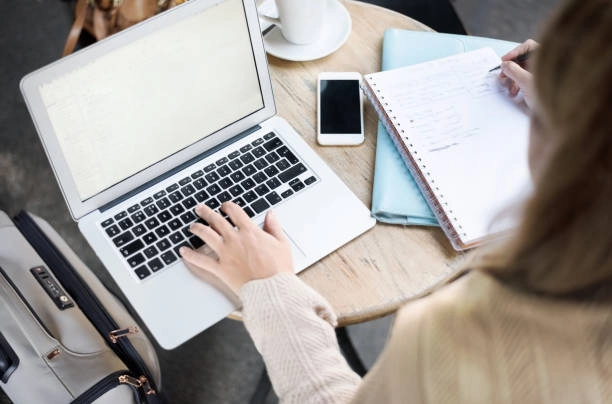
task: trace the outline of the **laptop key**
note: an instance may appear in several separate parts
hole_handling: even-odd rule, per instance
[[[190,175],[192,179],[196,179],[200,177],[204,174],[202,170],[199,170]]]
[[[108,218],[110,219],[107,219],[101,223],[101,225],[103,228],[107,227],[114,222],[114,219],[112,218]]]
[[[186,238],[193,236],[193,234],[190,230],[189,226],[187,226],[180,230]]]
[[[271,178],[270,180],[266,181],[266,185],[271,189],[274,189],[281,185],[281,182],[276,178]]]
[[[299,163],[284,171],[279,174],[278,177],[283,183],[285,183],[291,180],[301,174],[307,171],[306,167],[301,163]]]
[[[275,135],[273,132],[271,132],[267,134],[262,137],[266,140],[268,140],[276,136]]]
[[[178,191],[176,191],[169,195],[169,199],[174,203],[178,202],[179,201],[183,198],[182,194]]]
[[[169,186],[166,188],[166,190],[169,194],[170,193],[175,191],[180,187],[176,184],[173,184]]]
[[[282,201],[282,198],[275,192],[273,191],[271,192],[265,196],[266,200],[272,205],[274,205]]]
[[[272,177],[279,173],[279,170],[275,167],[277,166],[270,166],[266,168],[265,167],[264,172],[270,177]]]
[[[136,240],[123,246],[120,250],[121,254],[125,257],[127,257],[138,251],[144,247],[144,243],[140,240],[138,239]]]
[[[140,202],[141,204],[141,206],[145,207],[153,202],[153,198],[151,197],[149,197]]]
[[[251,143],[253,146],[257,146],[261,145],[264,141],[262,138],[258,138]]]
[[[129,213],[133,213],[139,210],[140,209],[140,205],[139,204],[135,204],[131,206],[127,209],[128,214]]]
[[[260,198],[260,199],[252,203],[251,206],[255,211],[256,213],[260,213],[270,207],[270,206],[266,201],[264,198]]]
[[[161,269],[162,269],[164,265],[163,264],[159,259],[160,258],[156,258],[150,261],[149,261],[148,265],[151,270],[151,271],[156,272]]]
[[[249,207],[247,206],[243,208],[243,209],[247,215],[251,218],[255,216],[255,212]]]
[[[118,223],[122,230],[126,230],[133,226],[133,222],[128,218],[125,218]]]
[[[271,164],[279,160],[280,160],[280,158],[276,152],[271,152],[265,156],[266,160]]]
[[[259,184],[260,184],[267,180],[269,178],[262,172],[257,172],[252,178]]]
[[[231,153],[228,156],[229,160],[234,159],[240,155],[240,152],[239,151],[235,151]]]
[[[251,153],[246,153],[240,157],[240,160],[245,164],[247,164],[253,162],[255,159]]]
[[[135,238],[134,237],[131,232],[127,231],[118,236],[113,239],[112,240],[116,247],[120,247],[133,240]]]
[[[268,166],[269,165],[265,158],[261,158],[257,160],[252,164],[258,169],[261,170]]]
[[[217,195],[217,197],[220,203],[222,203],[231,200],[232,196],[226,191],[223,192]]]
[[[204,243],[199,237],[195,236],[191,237],[189,239],[190,244],[194,247],[192,248],[196,249],[199,248],[204,245]]]
[[[177,258],[172,251],[167,251],[167,252],[161,255],[161,257],[165,264],[168,265],[176,261],[177,259]]]
[[[209,208],[214,209],[218,208],[220,205],[219,201],[215,198],[212,198],[205,202],[205,203]]]
[[[176,244],[184,240],[184,236],[182,235],[180,231],[176,231],[178,232],[173,233],[169,238],[172,243]]]
[[[148,268],[144,265],[143,265],[134,270],[135,274],[137,275],[140,280],[144,279],[151,274],[151,273]]]
[[[118,221],[126,217],[127,217],[127,213],[124,211],[122,211],[114,216],[114,219]]]
[[[127,259],[129,260],[127,260],[129,264],[132,268],[137,266],[138,265],[142,264],[145,260],[145,257],[140,253],[138,253]]]
[[[204,166],[204,170],[207,174],[208,173],[212,171],[216,168],[216,165],[213,163],[210,164],[205,167]]]
[[[204,178],[198,178],[197,180],[193,182],[193,186],[195,186],[195,188],[199,190],[203,188],[207,184]]]
[[[257,199],[257,195],[252,191],[248,191],[250,192],[246,192],[243,196],[246,202],[249,203]]]
[[[192,185],[188,185],[182,188],[181,187],[181,191],[185,197],[189,196],[195,193],[195,189]]]
[[[237,171],[230,174],[230,178],[236,183],[241,181],[246,178],[244,174],[240,171]]]
[[[282,141],[278,138],[275,137],[263,144],[263,147],[269,152],[279,147],[279,146],[283,145]]]
[[[269,192],[270,190],[265,184],[261,184],[255,188],[255,191],[259,196],[263,196]]]
[[[146,219],[146,217],[143,211],[139,211],[131,215],[131,219],[136,223],[139,223]]]
[[[276,163],[276,167],[281,171],[283,171],[290,167],[291,165],[287,160],[283,158],[283,159],[279,161]]]
[[[180,252],[179,253],[180,248],[185,247],[191,248],[191,245],[186,241],[184,242],[183,242],[173,248],[174,252],[175,252],[176,256],[181,257]]]
[[[292,195],[294,194],[293,190],[289,189],[281,193],[281,195],[283,198],[287,198]]]
[[[200,191],[195,194],[194,195],[194,196],[198,203],[199,202],[203,202],[209,197],[207,193],[204,191]]]
[[[143,250],[144,255],[148,258],[151,258],[157,255],[158,254],[158,250],[153,246],[150,246]]]
[[[305,188],[305,186],[300,180],[296,178],[296,179],[290,182],[289,184],[294,191],[296,192],[304,188]]]
[[[156,243],[157,248],[161,251],[163,252],[164,251],[171,247],[171,243],[166,239],[163,239]]]
[[[231,170],[227,165],[223,165],[223,166],[217,169],[217,174],[222,177],[227,176],[231,171]]]
[[[179,215],[185,211],[184,207],[180,204],[176,204],[171,207],[170,210],[174,216],[178,216]]]
[[[155,218],[149,218],[145,223],[145,224],[149,230],[151,230],[158,226],[160,224],[158,220]]]
[[[175,230],[179,229],[182,225],[181,221],[177,218],[176,218],[168,222],[168,227],[169,225],[170,229]]]
[[[243,164],[239,159],[235,159],[235,160],[230,161],[229,166],[230,167],[234,170],[236,170],[240,169],[243,165]]]
[[[190,177],[186,177],[182,179],[178,182],[180,186],[183,186],[189,183],[190,181],[191,183],[191,179]]]
[[[152,205],[154,204],[147,206],[144,210],[147,215],[149,217],[154,215],[159,212],[159,210],[156,205]]]
[[[262,157],[266,152],[262,147],[258,147],[254,149],[253,149],[251,153],[256,157]]]
[[[232,202],[241,207],[242,207],[246,206],[246,202],[241,198],[239,197],[235,199]]]
[[[184,224],[189,224],[194,221],[195,221],[196,217],[191,211],[189,211],[180,216],[180,217]]]
[[[138,237],[145,233],[146,233],[146,228],[142,225],[136,225],[132,230],[132,231],[136,237]]]
[[[166,195],[166,191],[165,190],[161,190],[159,191],[153,195],[154,199],[158,200],[159,199]]]
[[[172,216],[169,211],[166,210],[157,215],[158,220],[162,223],[164,223],[169,220],[172,219]]]
[[[248,190],[254,187],[257,184],[250,178],[248,178],[239,184],[245,189]]]
[[[316,182],[316,178],[314,176],[310,176],[310,177],[304,180],[304,183],[307,185],[309,185],[315,182]]]
[[[182,202],[183,206],[187,209],[190,209],[197,205],[197,204],[196,200],[192,197],[189,197]]]
[[[251,164],[249,164],[242,169],[242,171],[246,176],[250,176],[256,173],[257,171],[257,169]]]
[[[163,225],[154,230],[155,232],[161,239],[170,233],[170,231],[167,226]]]
[[[224,157],[216,161],[216,165],[219,166],[221,166],[227,163],[230,160],[226,157]]]
[[[152,232],[150,232],[143,236],[142,240],[148,245],[152,244],[153,243],[158,239],[156,235]]]
[[[106,232],[109,237],[113,237],[120,233],[120,231],[117,225],[112,225],[106,229]]]
[[[239,185],[235,185],[229,189],[229,191],[233,197],[235,197],[243,193],[244,192],[243,188]]]
[[[171,205],[171,203],[169,199],[165,197],[163,197],[163,198],[157,201],[156,204],[158,208],[163,210]]]
[[[241,151],[239,152],[245,153],[251,150],[252,148],[253,147],[249,144],[248,144],[244,146],[239,149]]]
[[[221,192],[221,188],[216,184],[214,184],[205,189],[211,195],[215,195]]]
[[[218,184],[221,188],[226,189],[232,185],[233,183],[231,179],[229,178],[222,178],[218,183]]]

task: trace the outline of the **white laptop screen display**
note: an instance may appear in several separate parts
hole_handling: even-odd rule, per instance
[[[263,101],[242,2],[238,0],[227,0],[207,10],[189,17],[119,48],[81,67],[40,86],[40,94],[77,188],[80,197],[83,201],[230,124],[263,108]]]

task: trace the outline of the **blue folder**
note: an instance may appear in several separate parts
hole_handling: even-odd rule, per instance
[[[395,224],[439,226],[436,219],[381,122],[379,122],[378,127],[372,204],[372,214],[378,221]],[[484,47],[490,47],[500,56],[517,46],[514,42],[478,37],[402,30],[398,29],[387,29],[384,33],[381,70],[388,70],[436,59]]]

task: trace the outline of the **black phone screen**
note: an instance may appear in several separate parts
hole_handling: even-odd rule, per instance
[[[320,80],[320,132],[332,134],[350,134],[361,133],[361,113],[359,80],[350,79],[346,80]]]

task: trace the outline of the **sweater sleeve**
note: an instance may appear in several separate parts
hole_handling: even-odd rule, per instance
[[[352,371],[340,352],[335,333],[336,317],[328,302],[319,294],[292,274],[282,273],[266,279],[250,281],[241,287],[240,294],[244,323],[264,361],[274,389],[282,403],[340,403],[350,401],[361,381],[360,377]]]

